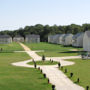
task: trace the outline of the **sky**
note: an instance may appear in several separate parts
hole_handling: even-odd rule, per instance
[[[69,25],[73,23],[73,24],[77,24],[81,25],[85,23],[90,23],[90,0],[0,0],[0,31],[5,30],[13,30],[23,27],[37,24],[50,25],[50,26],[55,24],[58,25]]]

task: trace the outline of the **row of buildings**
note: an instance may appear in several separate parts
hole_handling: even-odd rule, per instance
[[[85,31],[87,32],[83,32],[75,34],[76,35],[70,34],[63,34],[49,35],[48,38],[48,42],[51,43],[60,44],[66,46],[70,46],[71,45],[75,47],[83,47],[84,51],[90,51],[90,31]]]
[[[63,34],[49,35],[48,38],[48,42],[51,43],[60,44],[66,46],[73,45],[71,46],[78,47],[83,47],[84,51],[89,51],[90,53],[90,31],[85,31],[87,32],[82,33],[84,32],[80,33],[75,34],[77,35],[69,34]],[[35,34],[31,35],[26,35],[26,37],[25,38],[19,35],[18,35],[13,38],[8,35],[0,35],[0,44],[5,44],[12,43],[12,41],[19,42],[34,43],[39,43],[40,41],[40,36],[38,35],[33,35]]]
[[[48,42],[51,43],[61,44],[62,45],[67,46],[71,45],[77,47],[82,47],[83,43],[83,39],[84,33],[79,33],[75,35],[71,34],[60,34],[52,35],[48,36]]]
[[[12,41],[16,42],[20,42],[33,43],[39,43],[40,41],[40,36],[38,35],[33,35],[35,34],[31,35],[26,35],[25,38],[19,35],[18,35],[14,37],[13,38],[8,35],[0,35],[0,44],[7,44],[12,43]]]

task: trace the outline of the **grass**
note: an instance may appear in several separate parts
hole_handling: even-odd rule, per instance
[[[36,65],[55,65],[59,63],[54,61],[53,62],[49,61],[36,61]],[[30,62],[27,64],[34,65],[34,62]]]
[[[0,50],[2,47],[3,51],[1,52],[6,52],[9,53],[7,52],[19,51],[23,51],[24,50],[18,43],[14,42],[10,44],[0,44]]]
[[[44,55],[48,57],[55,57],[68,56],[76,56],[81,52],[79,50],[82,50],[82,48],[76,48],[69,46],[71,47],[65,47],[61,45],[53,44],[51,44],[42,42],[40,43],[36,43],[38,44],[32,43],[33,44],[24,43],[32,50],[44,50],[44,52],[38,52],[36,53],[40,55],[40,56]],[[77,50],[79,51],[71,51],[73,50]]]
[[[19,53],[9,52],[7,53],[0,53],[0,90],[52,90],[51,88],[51,84],[48,84],[48,80],[43,77],[43,76],[38,69],[29,68],[21,67],[12,66],[11,63],[16,62],[22,61],[30,59],[30,58],[27,54],[23,52],[24,53],[17,52]],[[18,48],[19,48],[19,50],[21,50],[21,46],[20,48],[19,47],[17,47],[18,46],[15,42],[15,45],[11,45],[10,44],[10,48],[11,46],[15,49],[12,49],[16,51],[17,49]],[[8,46],[5,46],[5,49],[8,50],[9,50]],[[16,46],[14,47],[12,46]]]
[[[71,66],[64,66],[64,68],[63,73],[66,67],[68,71],[68,73],[65,73],[72,81],[84,87],[85,89],[87,85],[88,86],[89,85],[90,87],[90,60],[86,60],[76,59],[74,60],[70,60],[68,61],[72,61],[76,63],[77,64],[75,64]],[[74,74],[72,78],[70,78],[70,73],[72,72]],[[77,83],[77,78],[80,78],[80,83]]]

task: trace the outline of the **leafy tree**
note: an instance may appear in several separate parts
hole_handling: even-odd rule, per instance
[[[83,31],[85,31],[90,30],[90,24],[86,24],[88,23],[82,25]]]

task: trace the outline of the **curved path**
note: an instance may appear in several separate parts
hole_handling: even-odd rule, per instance
[[[49,78],[50,82],[56,86],[56,90],[83,90],[85,89],[75,84],[65,75],[64,74],[62,71],[58,70],[57,66],[58,67],[57,65],[46,66],[48,65],[42,66],[38,65],[38,67],[39,67],[43,70],[43,74],[44,72],[48,78]],[[72,58],[76,59],[74,58],[81,58],[78,56],[72,56],[68,57],[47,57],[46,60],[54,59],[52,60],[60,62],[62,66],[71,65],[75,64],[73,63],[75,62],[65,61],[63,60],[66,59],[74,59]],[[41,57],[34,52],[36,51],[31,51],[28,47],[21,43],[20,44],[24,49],[26,53],[30,56],[36,61],[40,60],[39,61],[41,60]],[[26,61],[19,62],[13,63],[12,64],[12,65],[24,67],[34,68],[34,66],[32,65],[28,65],[27,63],[32,61],[33,60],[28,60]]]

